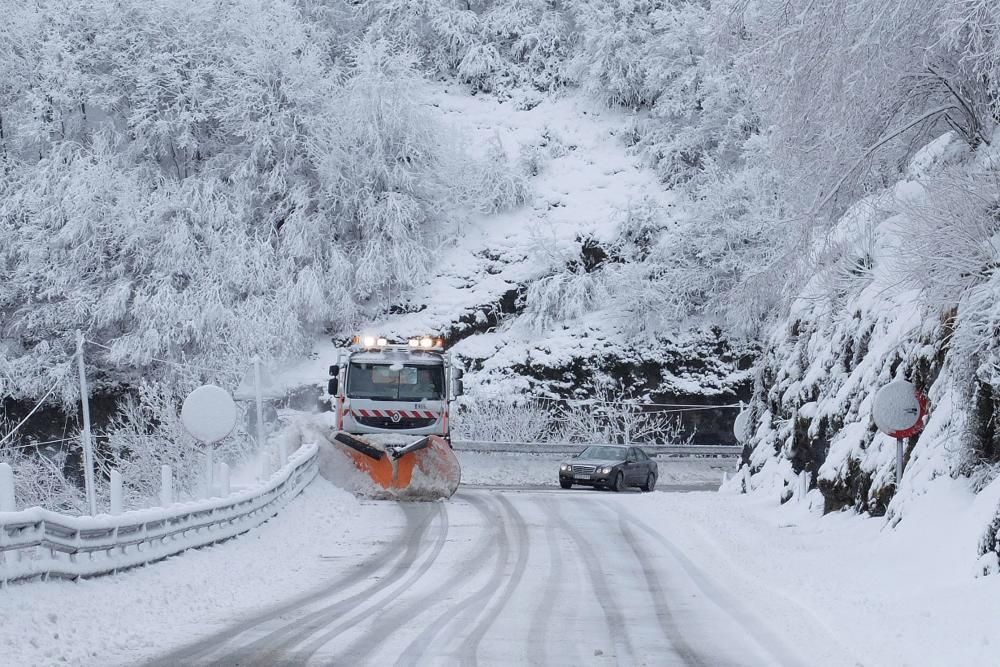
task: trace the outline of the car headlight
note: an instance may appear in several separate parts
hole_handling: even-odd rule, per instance
[[[563,464],[560,469],[564,472],[568,472],[571,471],[571,466],[568,464]]]
[[[610,466],[606,466],[602,468],[601,467],[600,472],[603,474],[609,474],[611,473],[613,468]]]

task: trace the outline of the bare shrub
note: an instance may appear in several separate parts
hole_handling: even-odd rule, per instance
[[[576,403],[560,410],[556,417],[559,427],[559,440],[567,442],[591,443],[644,444],[689,444],[695,436],[693,432],[685,436],[680,414],[652,411],[637,402],[624,402],[607,393],[601,393],[601,398],[588,403]]]
[[[543,442],[551,440],[552,432],[552,414],[544,404],[529,399],[521,401],[496,398],[487,398],[479,400],[473,400],[464,405],[455,416],[454,432],[459,439],[494,442]]]

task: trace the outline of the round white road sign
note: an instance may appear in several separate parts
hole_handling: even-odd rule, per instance
[[[190,393],[183,403],[181,414],[181,421],[188,433],[198,440],[206,444],[212,444],[225,438],[235,427],[237,415],[237,408],[231,396],[226,390],[214,385],[203,385]]]
[[[873,417],[877,427],[883,432],[894,437],[907,437],[919,427],[923,411],[916,387],[908,381],[897,379],[879,389],[874,398],[873,409]]]

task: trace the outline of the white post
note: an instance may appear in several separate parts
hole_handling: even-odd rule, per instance
[[[219,487],[220,495],[224,497],[229,495],[230,491],[230,468],[227,463],[223,462],[219,464]]]
[[[897,492],[901,484],[903,472],[904,439],[900,437],[896,439],[897,446],[896,455],[896,484]]]
[[[96,515],[97,511],[96,496],[94,485],[94,455],[92,446],[91,427],[89,408],[89,393],[86,380],[84,356],[84,337],[81,331],[77,329],[77,353],[83,423],[83,431],[81,435],[84,455],[84,477],[86,494],[90,515]]]
[[[206,445],[206,450],[204,490],[204,498],[212,498],[214,494],[214,467],[212,445]]]
[[[256,413],[256,423],[258,450],[262,449],[265,444],[264,436],[263,407],[261,361],[259,356],[255,356],[253,360],[254,367],[255,389]]]
[[[0,511],[7,512],[11,512],[16,511],[15,489],[13,471],[12,467],[6,463],[0,463]]]
[[[171,505],[173,501],[172,469],[168,464],[161,466],[161,485],[159,498],[161,506],[165,507]]]
[[[803,502],[808,494],[809,488],[809,473],[803,469],[799,476],[799,487],[798,498],[799,502]]]
[[[110,513],[113,515],[121,515],[123,506],[123,491],[122,476],[118,470],[112,470],[110,473]]]

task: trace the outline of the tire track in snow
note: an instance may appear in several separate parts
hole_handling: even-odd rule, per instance
[[[616,658],[619,664],[633,665],[638,663],[625,617],[608,582],[600,560],[590,542],[571,521],[565,521],[561,523],[567,533],[577,545],[577,552],[583,559],[591,585],[606,621],[607,630],[615,648]]]
[[[622,520],[635,526],[662,545],[678,563],[685,572],[692,583],[699,589],[706,599],[734,621],[734,625],[742,629],[748,640],[754,643],[773,658],[773,663],[785,667],[805,667],[805,664],[797,653],[789,648],[786,642],[752,615],[738,599],[723,590],[715,583],[679,548],[661,533],[643,521],[620,510],[616,510]]]
[[[430,591],[418,598],[401,605],[393,603],[377,611],[388,611],[385,615],[380,617],[377,630],[394,629],[404,624],[407,620],[420,617],[420,613],[430,608],[447,594],[475,575],[476,570],[463,568],[454,572]],[[375,636],[370,632],[354,640],[343,649],[330,658],[334,664],[368,664],[369,657],[380,648],[385,636],[380,634]],[[478,548],[466,560],[470,563],[481,562],[495,546],[496,538],[495,534],[489,539],[481,540]],[[480,499],[463,498],[483,517],[484,525],[488,525],[492,517],[488,514],[485,504]],[[312,656],[319,647],[317,647],[305,656]]]
[[[559,571],[559,551],[556,536],[558,525],[553,516],[551,501],[545,502],[536,501],[537,506],[542,507],[547,518],[545,531],[548,556],[548,574],[545,578],[545,588],[542,594],[540,603],[532,614],[531,632],[537,636],[548,638],[549,624],[555,609],[555,604],[561,593],[561,577]],[[529,643],[529,663],[544,665],[550,663],[547,647],[549,643],[543,642],[541,648],[536,645]]]
[[[410,571],[404,579],[389,582],[398,584],[387,596],[371,604],[361,611],[346,618],[336,626],[325,631],[307,644],[305,648],[296,652],[291,660],[292,664],[304,664],[324,646],[346,631],[357,627],[359,623],[370,617],[383,611],[387,606],[391,606],[394,600],[421,579],[433,566],[447,542],[449,523],[447,512],[441,505],[438,514],[441,518],[438,537],[428,556],[417,569]],[[371,637],[365,637],[370,641],[381,641],[383,636]],[[380,618],[376,630],[380,629],[385,620]]]
[[[241,667],[255,665],[266,667],[287,662],[288,651],[323,629],[332,621],[370,601],[373,596],[399,582],[399,577],[411,569],[420,557],[422,542],[431,522],[436,517],[440,517],[446,532],[446,513],[439,503],[433,513],[420,506],[401,505],[409,520],[416,516],[417,529],[411,533],[406,542],[403,554],[383,576],[360,591],[292,621],[258,639],[215,664],[219,667],[237,664]],[[445,532],[440,532],[436,544],[443,545],[446,538]]]
[[[437,637],[447,630],[459,620],[463,611],[476,607],[485,609],[500,587],[502,583],[511,548],[510,541],[505,522],[496,520],[497,516],[503,513],[491,509],[492,502],[470,495],[467,499],[473,503],[481,503],[489,524],[494,527],[494,537],[490,542],[496,544],[496,559],[493,571],[485,584],[458,603],[450,607],[440,614],[414,639],[409,643],[395,663],[396,667],[405,667],[422,664],[421,660]],[[461,628],[450,631],[438,644],[443,647],[460,635]]]
[[[617,510],[616,512],[621,532],[639,564],[656,611],[656,616],[664,635],[669,641],[672,647],[687,666],[694,667],[709,667],[688,643],[678,628],[674,614],[667,601],[668,599],[656,568],[646,550],[641,547],[623,511]]]
[[[493,610],[487,608],[482,619],[464,641],[461,648],[461,664],[477,665],[477,653],[479,645],[483,638],[507,604],[523,578],[527,565],[530,548],[530,540],[526,523],[523,517],[505,496],[497,496],[499,501],[506,511],[508,516],[513,522],[516,534],[515,544],[517,552],[514,570],[504,583],[499,602]]]
[[[260,615],[235,625],[211,636],[148,662],[149,667],[175,667],[179,664],[192,664],[197,663],[222,650],[230,643],[241,635],[258,627],[328,597],[336,595],[358,585],[359,578],[357,573],[348,573],[339,577],[329,584],[313,592],[287,603],[282,604]],[[430,517],[417,521],[414,516],[406,514],[407,522],[403,530],[369,561],[358,564],[361,571],[376,571],[401,555],[402,546],[412,542],[417,534],[426,530]]]

